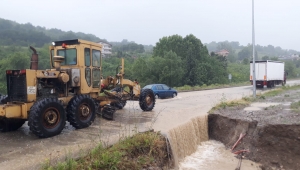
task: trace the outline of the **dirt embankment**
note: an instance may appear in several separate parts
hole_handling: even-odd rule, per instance
[[[234,150],[235,151],[243,149],[249,149],[251,153],[244,153],[245,158],[262,164],[261,169],[283,169],[287,170],[290,169],[294,170],[300,168],[300,109],[291,109],[291,105],[295,104],[300,106],[300,90],[293,91],[288,91],[282,94],[276,96],[261,100],[256,103],[260,107],[247,109],[243,107],[229,108],[218,110],[208,116],[209,124],[209,137],[214,140],[221,141],[230,150],[238,139],[241,133],[246,135],[237,146]]]
[[[258,121],[252,121],[252,122],[239,119],[234,119],[216,114],[210,114],[209,117],[209,134],[210,138],[216,140],[220,141],[225,144],[226,147],[231,148],[238,139],[241,133],[246,133],[246,136],[242,140],[240,144],[234,150],[249,149],[250,153],[245,154],[245,158],[249,159],[262,164],[262,168],[269,169],[273,168],[288,169],[300,169],[300,125],[272,125],[258,126]]]

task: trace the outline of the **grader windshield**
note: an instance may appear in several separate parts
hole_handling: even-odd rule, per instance
[[[61,65],[76,65],[77,63],[77,50],[74,48],[70,49],[63,49],[57,50],[57,56],[63,56],[64,58],[64,62],[61,63]]]

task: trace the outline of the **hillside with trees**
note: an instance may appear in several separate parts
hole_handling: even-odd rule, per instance
[[[30,46],[41,47],[54,41],[66,39],[82,39],[96,42],[101,40],[106,42],[105,38],[102,40],[94,35],[90,34],[81,33],[81,32],[76,33],[71,31],[66,32],[59,29],[53,28],[55,29],[47,29],[44,27],[37,26],[37,27],[33,26],[31,23],[21,24],[17,23],[13,21],[2,19],[0,17],[0,45],[3,46]]]
[[[226,49],[229,53],[228,59],[232,62],[242,61],[245,59],[251,60],[252,56],[252,44],[248,44],[247,46],[240,45],[240,44],[241,43],[233,41],[231,42],[227,41],[223,41],[225,42],[213,42],[206,44],[205,44],[210,52],[215,52],[219,51],[223,49]],[[294,55],[300,55],[299,51],[289,49],[289,50],[282,49],[281,47],[275,47],[271,45],[266,46],[256,45],[255,44],[256,58],[256,59],[260,60],[264,60],[269,59],[267,60],[274,59],[283,58]]]
[[[208,44],[203,44],[200,39],[191,34],[184,37],[177,35],[166,36],[159,39],[155,46],[138,44],[132,41],[124,40],[120,42],[109,42],[112,46],[112,56],[102,59],[102,76],[114,76],[116,68],[120,63],[120,58],[125,58],[125,68],[126,78],[133,80],[136,79],[140,82],[141,86],[154,83],[164,83],[173,87],[177,87],[186,85],[195,86],[202,86],[216,84],[224,84],[229,83],[228,74],[232,75],[231,83],[245,82],[249,81],[249,62],[252,58],[252,45],[243,46],[236,42],[212,42]],[[75,33],[71,31],[66,32],[58,29],[48,29],[38,26],[36,27],[29,23],[25,24],[20,24],[8,20],[0,19],[0,93],[6,93],[6,79],[5,71],[15,69],[25,69],[29,67],[31,52],[28,48],[30,44],[36,48],[39,55],[39,69],[45,69],[50,68],[49,53],[48,45],[53,41],[67,39],[74,39],[78,38],[93,41],[98,41],[102,40],[94,35],[81,33]],[[300,53],[294,50],[285,50],[271,45],[265,46],[256,45],[256,59],[268,59],[285,61],[285,69],[289,74],[289,78],[294,77],[298,77],[300,73],[300,60],[297,59]],[[229,52],[227,56],[220,56],[215,52],[225,49]],[[286,59],[282,59],[282,56],[290,56],[291,54],[295,58]]]

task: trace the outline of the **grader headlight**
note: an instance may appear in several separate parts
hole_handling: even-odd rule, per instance
[[[68,82],[70,78],[68,74],[66,73],[60,73],[58,77],[58,78],[61,82],[66,83]]]

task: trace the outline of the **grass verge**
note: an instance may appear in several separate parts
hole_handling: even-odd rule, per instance
[[[243,98],[239,100],[227,101],[226,100],[225,96],[222,97],[221,102],[214,106],[209,112],[209,113],[213,113],[215,110],[224,109],[227,107],[239,107],[237,106],[245,107],[249,105],[253,102],[266,99],[266,98],[276,96],[286,91],[291,90],[295,90],[300,89],[300,85],[291,86],[287,85],[288,86],[285,86],[268,91],[262,94],[258,94],[256,98],[250,97],[243,97]],[[300,101],[291,104],[291,108],[295,109],[300,107]]]
[[[113,170],[111,169],[124,170],[130,169],[133,170],[137,170],[150,167],[162,169],[167,169],[166,165],[171,165],[171,155],[168,151],[169,149],[165,137],[158,132],[149,131],[144,133],[139,133],[133,136],[134,137],[129,137],[110,147],[104,148],[100,143],[97,148],[92,149],[88,155],[77,160],[69,158],[64,162],[59,163],[53,166],[48,162],[43,166],[43,170],[79,170],[86,169],[90,170],[94,169]]]

